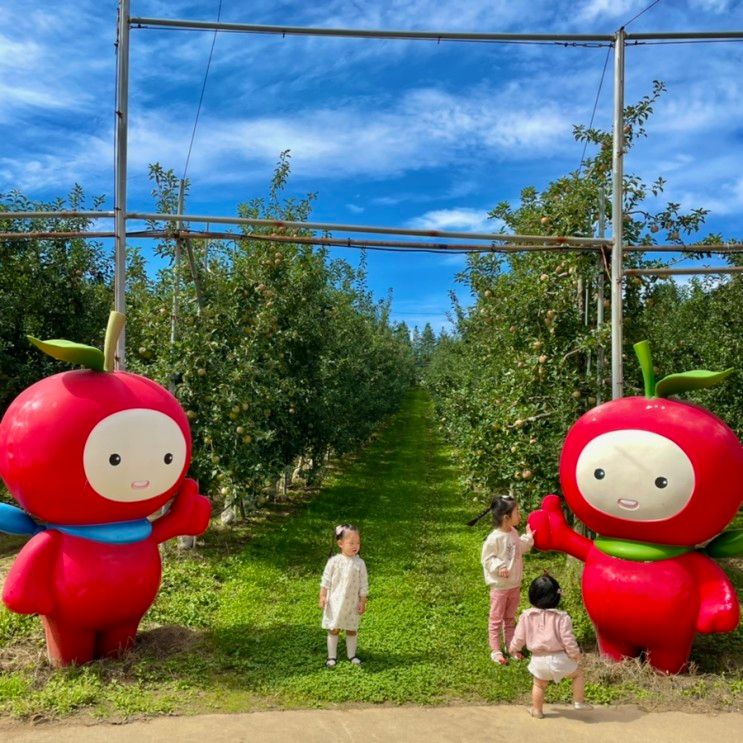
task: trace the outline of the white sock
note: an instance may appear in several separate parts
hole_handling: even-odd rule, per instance
[[[346,634],[346,645],[347,657],[350,659],[356,656],[358,636],[357,634],[353,635]]]
[[[327,636],[327,641],[328,659],[337,659],[337,649],[339,636],[337,634],[333,634],[329,632]]]

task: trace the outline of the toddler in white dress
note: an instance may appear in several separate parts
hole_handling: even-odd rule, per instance
[[[320,591],[319,604],[323,610],[322,627],[328,630],[327,643],[328,654],[326,664],[330,668],[335,667],[337,660],[337,649],[340,630],[345,631],[347,656],[353,665],[360,665],[361,661],[356,655],[360,615],[365,612],[368,593],[368,576],[364,561],[358,554],[360,547],[360,537],[358,528],[349,524],[343,524],[335,527],[334,538],[341,552],[330,557],[323,572]]]

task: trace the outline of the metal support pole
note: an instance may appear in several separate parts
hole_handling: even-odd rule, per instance
[[[182,238],[179,233],[182,228],[182,221],[178,220],[176,224],[179,232],[175,241],[173,275],[173,283],[171,324],[170,345],[173,346],[177,338],[177,327],[179,308],[180,273],[181,253],[181,246]],[[178,212],[182,214],[184,202],[185,181],[181,179],[179,188],[178,205]],[[176,383],[172,382],[171,392],[174,393]]]
[[[599,254],[597,261],[597,315],[596,324],[599,332],[604,323],[604,288],[605,284],[603,254]],[[597,348],[597,357],[596,366],[597,378],[596,393],[597,405],[602,402],[603,377],[605,360],[605,351],[603,345],[600,341]],[[598,199],[598,236],[604,239],[606,230],[606,217],[604,184],[602,183],[599,190]]]
[[[114,205],[115,221],[115,263],[114,286],[114,310],[126,315],[125,287],[126,283],[126,190],[127,168],[129,50],[129,34],[130,0],[120,0],[119,4],[117,46],[116,115],[115,201]],[[121,370],[125,369],[125,328],[119,336],[116,352],[116,368]]]
[[[615,33],[614,102],[613,143],[612,168],[612,228],[613,236],[611,267],[611,293],[612,399],[620,398],[623,393],[623,365],[622,361],[623,341],[622,283],[623,279],[623,166],[624,144],[624,73],[625,31],[622,27]]]

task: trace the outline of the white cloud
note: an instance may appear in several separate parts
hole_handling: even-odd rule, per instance
[[[346,207],[352,214],[360,214],[364,212],[365,210],[364,208],[359,206],[355,204],[347,204]]]
[[[465,207],[432,210],[408,221],[406,228],[436,232],[452,232],[498,233],[503,225],[501,220],[487,219],[487,211]],[[440,259],[441,265],[462,268],[466,266],[467,254],[454,252],[457,248],[452,248],[452,252],[442,251]],[[446,242],[456,244],[456,239],[450,237]],[[476,244],[484,244],[480,241]]]
[[[730,10],[731,4],[730,0],[689,0],[689,4],[692,9],[698,9],[707,12],[720,14],[728,12]]]
[[[446,294],[442,293],[441,295],[426,295],[411,299],[397,299],[393,296],[392,308],[391,313],[393,321],[404,321],[411,329],[417,326],[421,331],[428,322],[437,334],[443,328],[451,330],[451,323],[449,317],[451,306]]]
[[[70,142],[68,148],[60,147],[58,152],[42,154],[22,154],[17,157],[0,157],[0,189],[13,188],[29,194],[47,189],[68,191],[77,183],[82,184],[89,191],[97,191],[102,185],[105,190],[113,190],[113,148],[112,140],[106,140],[96,136],[77,135],[74,143]],[[110,180],[106,182],[106,174]]]
[[[650,125],[652,131],[658,133],[681,134],[688,137],[705,132],[712,132],[717,137],[738,127],[738,123],[743,115],[743,87],[735,76],[718,79],[693,81],[681,95],[666,94],[656,106],[656,113]]]
[[[36,41],[30,40],[23,40],[17,41],[4,34],[0,33],[0,67],[11,67],[16,70],[21,69],[32,69],[42,56],[42,50],[40,46]]]
[[[61,98],[51,90],[35,87],[21,87],[17,85],[9,85],[0,81],[0,122],[9,124],[15,120],[20,108],[33,108],[37,110],[45,109],[50,110],[67,108],[69,104],[65,99]]]
[[[498,220],[489,220],[486,211],[465,207],[433,210],[408,221],[407,226],[411,229],[439,231],[455,231],[489,233],[494,233],[498,231],[502,223]]]
[[[743,210],[743,175],[734,180],[716,184],[716,187],[704,190],[697,188],[693,190],[681,191],[677,198],[683,209],[702,208],[708,209],[713,216],[727,216],[740,214]]]
[[[581,21],[591,22],[599,19],[606,18],[613,19],[627,17],[625,20],[629,20],[633,12],[641,10],[646,3],[645,0],[590,0],[579,7],[577,13],[577,18]]]
[[[533,157],[541,152],[553,154],[565,145],[570,126],[567,111],[560,113],[554,105],[545,105],[539,111],[530,111],[528,101],[503,114],[504,91],[496,91],[489,99],[467,90],[456,96],[433,89],[413,90],[390,108],[380,112],[363,108],[351,101],[345,108],[308,108],[295,110],[287,117],[217,118],[202,116],[193,152],[191,172],[204,181],[224,182],[245,177],[245,164],[252,162],[273,163],[280,151],[291,149],[293,157],[293,173],[306,177],[327,178],[348,176],[389,177],[411,171],[471,161],[484,149],[497,158],[515,160]],[[150,110],[146,116],[132,117],[130,147],[133,163],[139,167],[155,160],[166,163],[179,163],[184,160],[191,126],[169,112]]]

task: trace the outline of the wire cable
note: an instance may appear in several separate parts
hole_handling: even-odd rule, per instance
[[[193,147],[194,141],[207,83],[218,31],[215,29],[214,33],[205,73],[198,105],[189,146],[182,179],[185,182]],[[216,22],[220,22],[222,5],[222,0],[219,0],[219,4]]]
[[[592,128],[602,88],[609,59],[612,46],[608,46],[607,52],[598,88],[596,95],[590,120],[588,128],[589,130]],[[585,161],[585,156],[588,144],[588,139],[586,139],[580,161],[578,171],[579,175]]]
[[[605,59],[603,68],[588,128],[589,130],[592,128],[600,96],[611,51],[612,45],[607,48],[607,54]],[[660,0],[656,0],[624,24],[624,28],[660,2]],[[579,175],[585,162],[585,156],[588,144],[588,140],[586,139],[580,161],[578,171]]]
[[[648,11],[660,2],[660,0],[655,0],[652,3],[624,24],[624,29],[631,23],[638,18]]]

